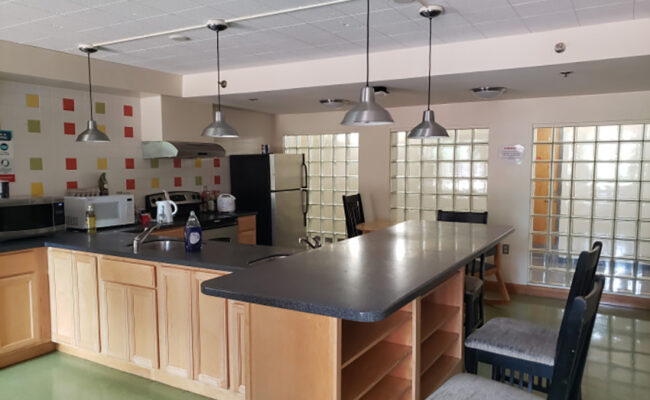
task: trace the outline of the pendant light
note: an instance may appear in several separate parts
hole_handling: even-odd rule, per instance
[[[226,88],[226,81],[221,81],[220,76],[220,58],[219,35],[220,32],[226,30],[228,27],[227,23],[223,20],[209,20],[207,26],[208,28],[216,33],[217,39],[217,61],[218,95],[218,109],[215,113],[215,121],[209,125],[203,130],[202,135],[203,136],[218,138],[226,138],[239,137],[238,133],[225,120],[221,112],[221,87]]]
[[[78,48],[87,55],[88,76],[88,80],[90,104],[90,118],[87,123],[87,129],[82,132],[76,139],[77,142],[106,142],[110,141],[107,135],[99,130],[96,122],[93,118],[93,101],[92,92],[91,73],[90,54],[95,53],[98,49],[92,45],[80,44]]]
[[[376,102],[374,89],[369,85],[369,51],[370,29],[370,0],[367,0],[366,29],[366,84],[361,93],[360,103],[346,113],[341,123],[342,125],[365,126],[372,126],[393,124],[393,120],[389,112]]]
[[[431,109],[431,61],[432,39],[432,19],[444,13],[444,8],[438,5],[424,6],[420,10],[420,15],[429,19],[429,55],[428,64],[429,62],[428,81],[427,109],[423,115],[423,121],[414,128],[411,131],[408,136],[409,139],[419,139],[431,137],[447,137],[449,136],[445,128],[435,122],[434,113]]]

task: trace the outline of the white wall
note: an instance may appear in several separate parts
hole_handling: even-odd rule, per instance
[[[488,192],[489,223],[513,225],[516,231],[505,241],[511,245],[510,255],[503,256],[503,272],[507,281],[525,284],[528,279],[527,271],[528,265],[529,195],[530,189],[532,128],[538,124],[571,124],[613,122],[650,121],[650,92],[636,92],[614,94],[480,102],[439,105],[433,106],[437,121],[447,128],[486,127],[490,129],[490,140]],[[407,130],[419,123],[424,107],[404,107],[389,110],[396,122],[393,126],[358,129],[360,133],[360,176],[359,185],[368,219],[389,218],[390,202],[389,169],[390,156],[389,139],[391,130]],[[354,131],[339,124],[345,112],[330,112],[326,113],[277,115],[275,143],[280,146],[282,134],[309,134]],[[524,161],[521,165],[514,165],[498,159],[500,146],[522,143],[526,149]]]

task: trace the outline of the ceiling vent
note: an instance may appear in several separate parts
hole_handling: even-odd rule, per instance
[[[508,90],[504,87],[492,86],[482,87],[472,88],[471,91],[474,95],[480,99],[485,100],[489,100],[494,99],[500,96]]]

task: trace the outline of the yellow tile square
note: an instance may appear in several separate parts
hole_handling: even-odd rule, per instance
[[[34,197],[43,197],[44,193],[44,189],[43,184],[42,182],[32,182],[31,185],[31,196]]]
[[[196,158],[194,161],[194,164],[196,168],[201,168],[202,166],[202,160],[200,158]]]
[[[97,161],[97,169],[100,170],[106,170],[107,168],[107,158],[98,158]]]
[[[99,130],[105,134],[106,134],[106,126],[104,125],[98,124],[97,126],[98,130]]]
[[[152,178],[151,183],[151,188],[158,188],[160,187],[159,178]]]
[[[29,107],[35,108],[39,108],[39,96],[34,94],[26,94],[26,106]]]

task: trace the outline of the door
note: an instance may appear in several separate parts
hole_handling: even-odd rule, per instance
[[[130,286],[126,287],[128,300],[128,346],[129,350],[128,355],[131,362],[140,366],[148,368],[158,368],[158,340],[156,296],[156,291],[152,289]]]
[[[75,284],[76,324],[75,328],[76,338],[75,343],[79,347],[97,352],[101,351],[100,350],[98,290],[97,265],[97,259],[93,256],[82,254],[73,254],[73,269],[75,277]]]
[[[160,360],[160,369],[170,374],[185,378],[192,379],[192,304],[190,272],[183,269],[159,267],[157,276],[158,284],[158,297]],[[210,362],[218,362],[211,359]]]
[[[129,360],[129,324],[128,313],[129,303],[127,297],[127,286],[108,282],[100,281],[100,292],[101,346],[101,353],[124,360]]]
[[[36,273],[29,273],[21,275],[0,278],[0,354],[6,352],[31,344],[38,341],[39,324],[37,306],[38,302],[37,295]]]
[[[270,168],[270,173],[271,191],[277,191],[304,188],[306,187],[306,177],[302,154],[272,154],[269,156]]]
[[[74,274],[73,258],[72,253],[52,250],[49,253],[49,272],[50,286],[52,329],[52,339],[54,342],[72,345],[75,345],[75,288],[76,284]]]
[[[299,247],[298,240],[301,237],[306,235],[306,230],[303,219],[304,201],[305,201],[303,191],[298,189],[289,191],[277,192],[272,193],[271,197],[272,205],[272,215],[273,237],[272,245],[276,246]]]
[[[221,274],[201,272],[192,272],[192,316],[194,329],[193,333],[194,379],[221,389],[228,389],[228,332],[226,299],[202,294],[200,286],[203,281],[219,277]]]
[[[245,395],[249,379],[249,356],[250,340],[249,311],[249,304],[242,302],[228,300],[228,334],[229,356],[229,383],[230,391],[243,395]]]

